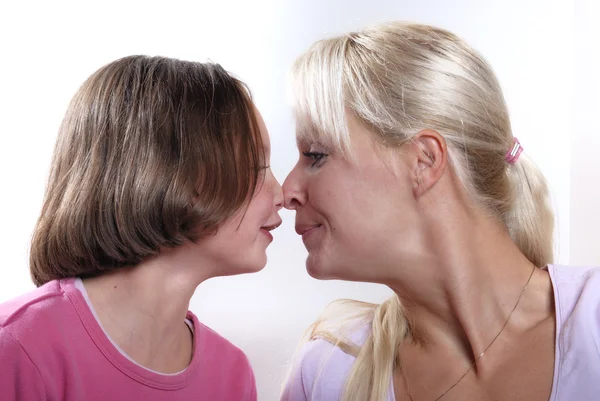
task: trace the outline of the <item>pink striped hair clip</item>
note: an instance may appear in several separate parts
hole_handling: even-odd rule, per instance
[[[523,150],[523,148],[520,143],[518,139],[514,136],[513,144],[512,148],[509,150],[505,156],[505,160],[510,164],[515,164]]]

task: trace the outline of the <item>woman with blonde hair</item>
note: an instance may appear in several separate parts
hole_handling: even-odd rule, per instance
[[[335,303],[307,330],[308,343],[301,348],[283,392],[283,401],[401,401],[468,400],[579,401],[596,399],[600,391],[600,291],[600,272],[594,268],[573,268],[553,265],[553,218],[546,181],[512,133],[507,109],[498,81],[483,57],[451,32],[429,26],[394,21],[319,42],[297,60],[293,69],[292,86],[300,158],[283,185],[286,208],[296,211],[296,228],[308,251],[307,272],[315,278],[381,283],[392,289],[394,294],[380,306],[348,300]]]
[[[269,168],[269,135],[245,85],[217,64],[186,61],[160,57],[130,56],[110,63],[96,71],[81,87],[70,104],[58,136],[42,211],[35,229],[30,251],[30,268],[37,290],[0,305],[0,397],[4,400],[128,400],[257,401],[253,372],[245,353],[199,321],[187,308],[198,284],[212,277],[257,272],[266,265],[266,249],[273,239],[269,231],[281,224],[278,213],[283,201],[281,188]]]

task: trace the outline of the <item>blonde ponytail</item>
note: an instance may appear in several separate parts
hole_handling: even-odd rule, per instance
[[[354,366],[347,380],[348,384],[344,390],[342,397],[343,401],[380,401],[386,398],[390,385],[393,369],[398,363],[397,357],[399,348],[406,337],[410,335],[408,323],[403,315],[399,298],[395,294],[375,308],[371,332],[357,355]]]
[[[513,199],[509,210],[506,214],[505,221],[512,239],[526,257],[536,266],[542,267],[553,262],[553,239],[554,217],[550,199],[547,181],[539,169],[526,155],[522,154],[518,161],[509,167],[507,172]]]

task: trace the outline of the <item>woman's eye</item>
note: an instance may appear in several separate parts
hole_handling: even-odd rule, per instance
[[[311,167],[313,167],[320,161],[325,157],[327,156],[327,154],[320,152],[316,152],[306,151],[302,153],[304,156],[313,160]]]

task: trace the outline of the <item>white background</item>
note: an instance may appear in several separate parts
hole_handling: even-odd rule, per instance
[[[318,0],[138,1],[114,0],[98,2],[56,0],[0,3],[0,225],[0,302],[33,288],[28,275],[27,252],[30,236],[41,205],[44,186],[57,129],[72,95],[83,81],[99,67],[120,57],[132,54],[162,55],[200,61],[210,59],[220,63],[249,84],[272,136],[272,168],[281,183],[296,160],[293,123],[285,101],[286,76],[294,58],[317,39],[389,19],[411,20],[439,25],[460,34],[485,55],[498,74],[511,114],[514,132],[550,181],[558,219],[557,256],[558,262],[600,265],[599,228],[600,189],[599,132],[600,103],[599,4],[596,0],[452,0]],[[199,287],[190,307],[206,323],[246,351],[255,369],[260,400],[276,400],[281,381],[301,333],[329,301],[343,296],[378,302],[387,296],[387,289],[375,285],[335,282],[318,282],[304,272],[305,249],[293,229],[293,213],[283,211],[284,224],[276,231],[267,267],[259,274],[210,280]]]

